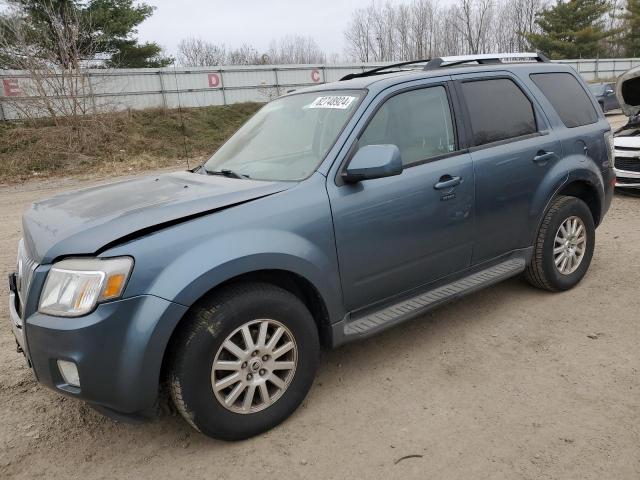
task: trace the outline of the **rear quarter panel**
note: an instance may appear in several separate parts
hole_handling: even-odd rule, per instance
[[[542,108],[553,133],[562,145],[561,156],[549,171],[539,188],[532,203],[532,216],[539,218],[529,233],[531,239],[534,239],[546,210],[555,195],[564,186],[576,181],[582,181],[593,187],[598,193],[602,215],[606,212],[611,201],[613,189],[610,184],[611,169],[608,163],[607,150],[603,136],[611,128],[596,100],[583,79],[572,68],[551,63],[541,68],[535,66],[530,69],[518,71],[518,75],[537,99]],[[535,73],[568,73],[574,76],[586,93],[597,115],[596,123],[571,128],[567,128],[549,100],[531,79],[530,75]]]

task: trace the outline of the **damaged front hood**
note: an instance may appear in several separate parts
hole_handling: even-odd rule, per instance
[[[622,74],[618,79],[616,85],[616,94],[622,110],[625,115],[629,117],[632,117],[640,113],[640,67],[635,67]]]
[[[49,263],[60,256],[94,254],[104,247],[182,221],[280,192],[291,187],[293,182],[274,182],[245,180],[183,172],[127,180],[67,193],[33,204],[23,217],[23,224],[25,243],[30,255],[39,263]]]

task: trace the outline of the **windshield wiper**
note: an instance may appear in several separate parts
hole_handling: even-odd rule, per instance
[[[204,170],[208,175],[217,175],[224,176],[229,178],[246,179],[250,178],[248,175],[242,174],[230,169],[208,170],[205,167]]]

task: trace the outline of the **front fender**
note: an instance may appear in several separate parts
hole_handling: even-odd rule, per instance
[[[183,254],[167,265],[149,286],[149,293],[171,300],[189,307],[214,287],[242,274],[263,270],[283,270],[301,276],[315,286],[326,305],[330,318],[341,318],[341,308],[334,298],[341,298],[339,286],[331,282],[332,275],[328,274],[333,262],[318,246],[306,239],[290,232],[262,230],[250,230],[238,235],[232,235],[217,237]],[[198,259],[197,263],[192,262],[194,257]]]
[[[323,176],[316,174],[297,186],[285,191],[161,230],[104,252],[104,256],[129,255],[135,257],[135,266],[124,296],[154,295],[188,307],[216,286],[239,275],[264,270],[282,270],[301,276],[315,287],[325,304],[331,321],[337,321],[343,317],[342,295],[331,213]]]

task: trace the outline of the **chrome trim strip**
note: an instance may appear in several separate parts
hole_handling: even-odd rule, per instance
[[[636,178],[640,180],[640,172],[635,172],[622,170],[615,168],[614,167],[614,172],[616,175],[616,177],[625,178],[631,178],[636,179]]]

